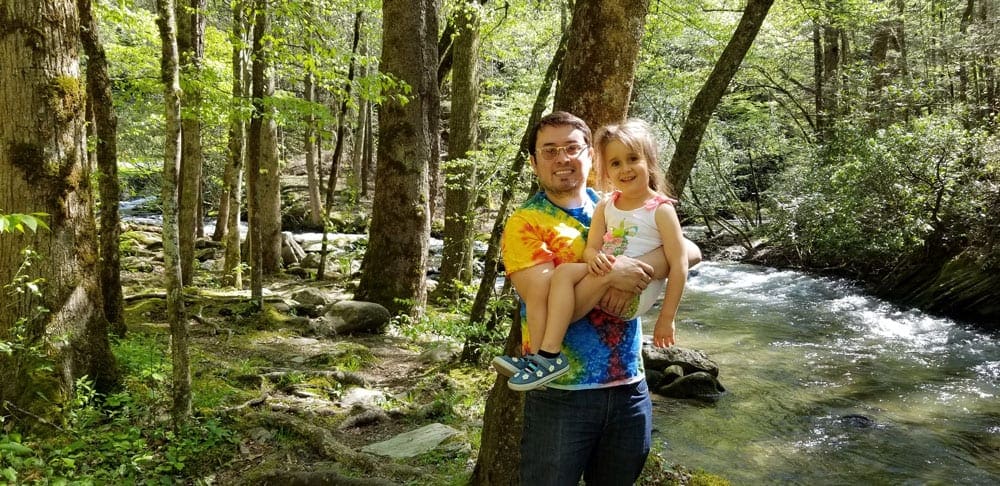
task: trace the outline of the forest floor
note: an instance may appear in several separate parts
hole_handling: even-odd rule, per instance
[[[340,284],[288,277],[265,284],[271,290],[263,313],[249,308],[245,293],[201,290],[187,297],[191,328],[191,367],[196,418],[216,418],[230,433],[226,447],[191,459],[184,482],[191,484],[404,484],[427,485],[467,484],[477,457],[486,396],[497,376],[487,365],[460,362],[460,343],[440,336],[405,336],[395,324],[383,334],[344,335],[333,338],[316,337],[310,334],[306,319],[278,309],[292,292],[311,285],[339,299],[349,298]],[[169,348],[169,331],[161,297],[154,293],[145,298],[142,290],[162,273],[149,267],[125,273],[129,341],[150,343],[164,354]],[[443,424],[457,432],[434,450],[409,458],[389,458],[362,452],[361,448],[431,424]],[[664,461],[654,451],[641,484],[689,484],[691,476],[679,468],[664,467]],[[158,359],[170,363],[168,353]],[[161,407],[170,406],[161,397]]]

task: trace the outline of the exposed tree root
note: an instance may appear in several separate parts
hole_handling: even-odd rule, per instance
[[[385,458],[357,451],[337,440],[331,432],[304,419],[285,413],[257,414],[256,419],[268,426],[275,427],[281,427],[294,432],[304,438],[314,451],[343,465],[366,475],[388,477],[394,480],[410,480],[424,478],[425,473],[417,468],[395,463]],[[396,484],[391,482],[380,482],[378,483],[295,483],[298,484]]]

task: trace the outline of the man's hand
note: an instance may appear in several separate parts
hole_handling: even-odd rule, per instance
[[[605,312],[616,316],[624,318],[623,314],[631,304],[636,294],[622,291],[611,287],[602,298],[599,304],[599,308]]]
[[[652,279],[653,271],[652,266],[640,260],[624,256],[619,256],[614,259],[612,271],[609,274],[611,287],[625,292],[629,292],[635,294],[641,293]]]

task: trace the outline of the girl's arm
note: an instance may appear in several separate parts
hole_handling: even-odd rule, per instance
[[[666,347],[674,344],[674,322],[676,314],[685,285],[688,271],[688,257],[681,227],[675,210],[672,204],[662,204],[656,209],[655,218],[659,234],[663,244],[663,250],[669,266],[667,285],[660,313],[654,328],[654,345],[658,347]]]
[[[592,218],[587,240],[587,246],[584,252],[583,261],[588,264],[588,268],[591,274],[598,276],[603,276],[612,269],[613,259],[606,255],[602,252],[603,240],[606,230],[605,206],[608,202],[606,199],[599,202],[595,209],[594,214]]]

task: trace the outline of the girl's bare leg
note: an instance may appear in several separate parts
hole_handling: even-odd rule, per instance
[[[590,275],[586,263],[566,263],[557,267],[553,274],[549,290],[546,323],[543,336],[540,342],[539,349],[553,353],[560,352],[563,339],[570,323],[577,319],[596,306],[608,287],[607,283]]]

